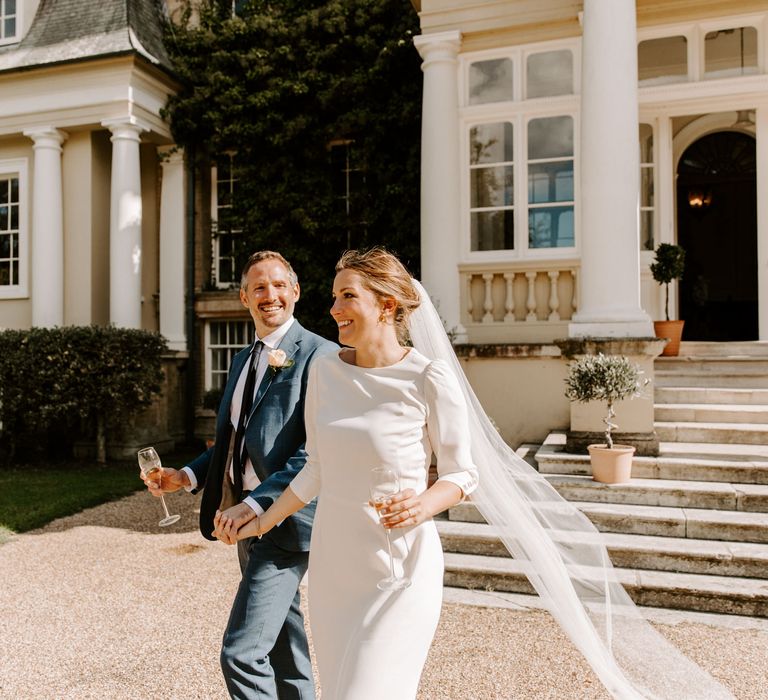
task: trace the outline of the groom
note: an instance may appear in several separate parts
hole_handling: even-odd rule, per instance
[[[256,341],[233,358],[217,417],[215,445],[181,470],[164,469],[160,483],[148,481],[149,490],[157,495],[183,487],[192,492],[203,489],[200,511],[200,529],[205,538],[216,539],[213,520],[217,510],[226,510],[238,528],[265,510],[278,497],[305,463],[304,401],[310,363],[317,356],[335,350],[338,346],[304,329],[292,316],[300,294],[298,279],[290,264],[277,252],[263,251],[250,255],[241,277],[240,300],[250,313],[256,329]],[[308,551],[314,508],[313,503],[287,519],[262,539],[250,538],[237,543],[242,576],[222,643],[221,667],[231,697],[246,700],[305,700],[314,698],[314,684],[298,588],[308,566]]]

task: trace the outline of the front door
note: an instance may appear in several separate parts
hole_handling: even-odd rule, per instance
[[[756,164],[755,139],[739,132],[724,131],[706,135],[687,148],[678,164],[677,197],[678,242],[686,251],[685,270],[680,286],[680,318],[685,321],[684,340],[726,341],[753,340],[758,339]]]

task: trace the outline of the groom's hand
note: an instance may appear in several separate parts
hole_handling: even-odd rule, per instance
[[[237,541],[237,532],[242,526],[255,518],[256,514],[252,508],[245,503],[241,503],[222,511],[217,511],[214,520],[214,527],[213,536],[227,544],[235,544]]]
[[[149,478],[142,474],[141,477],[151,494],[158,497],[166,493],[170,493],[190,486],[189,477],[185,471],[162,467],[159,472],[154,472]]]

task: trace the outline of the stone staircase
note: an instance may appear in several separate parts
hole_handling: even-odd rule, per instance
[[[655,427],[661,443],[659,457],[635,457],[632,480],[629,484],[607,485],[592,481],[588,456],[564,453],[565,433],[552,433],[542,446],[523,445],[518,452],[535,465],[565,498],[573,502],[602,531],[620,580],[638,605],[768,617],[768,343],[683,343],[679,358],[659,358],[655,364]],[[447,520],[437,522],[446,555],[446,585],[521,593],[533,592],[526,579],[470,502],[451,509]]]

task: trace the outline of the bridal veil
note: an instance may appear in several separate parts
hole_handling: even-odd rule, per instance
[[[619,582],[600,534],[591,522],[571,503],[563,499],[550,484],[503,441],[483,409],[466,378],[437,312],[423,286],[414,280],[422,303],[409,319],[409,331],[414,348],[429,358],[445,360],[456,375],[467,402],[472,440],[472,455],[480,475],[480,485],[470,499],[523,570],[544,604],[592,667],[607,690],[617,699],[714,700],[733,698],[732,694],[669,642],[647,622]]]

